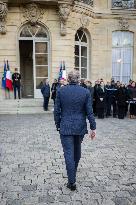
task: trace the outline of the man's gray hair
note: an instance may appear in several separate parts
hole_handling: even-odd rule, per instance
[[[68,75],[68,80],[69,82],[73,82],[77,83],[79,80],[80,76],[79,71],[74,70],[74,71],[69,72]]]

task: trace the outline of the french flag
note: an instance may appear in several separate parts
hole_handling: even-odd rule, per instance
[[[5,89],[6,89],[6,76],[7,68],[6,61],[4,61],[4,71],[2,79],[2,88]]]
[[[11,74],[8,62],[7,60],[7,66],[6,79],[6,88],[7,88],[11,91],[13,91],[12,78],[12,74]]]

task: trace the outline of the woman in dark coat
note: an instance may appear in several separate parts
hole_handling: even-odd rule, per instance
[[[51,96],[51,100],[52,98],[55,105],[55,103],[56,95],[58,83],[56,79],[54,79],[54,83],[52,84],[51,91],[52,95]]]
[[[131,100],[130,103],[131,101],[130,106],[130,118],[132,118],[132,119],[136,117],[136,83],[133,81],[131,85],[132,86],[128,88],[130,99]]]
[[[104,82],[101,82],[99,86],[96,90],[96,109],[98,116],[99,119],[103,119],[104,118],[105,104],[105,95],[106,97]]]
[[[120,84],[120,87],[118,89],[116,93],[116,97],[118,110],[118,118],[120,119],[124,119],[126,111],[126,107],[127,95],[127,91],[124,84]]]

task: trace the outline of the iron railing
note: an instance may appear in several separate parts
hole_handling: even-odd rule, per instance
[[[136,0],[112,0],[112,8],[118,8],[125,9],[129,9],[136,8]]]
[[[88,5],[93,6],[93,0],[77,0],[77,1]]]

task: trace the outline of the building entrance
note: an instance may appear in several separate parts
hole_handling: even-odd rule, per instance
[[[22,29],[20,33],[19,42],[20,63],[20,70],[22,78],[22,97],[27,98],[42,98],[41,89],[41,87],[47,78],[49,79],[49,52],[49,39],[48,34],[46,30],[43,26],[39,25],[32,26],[28,24],[26,24]]]
[[[21,80],[21,85],[22,97],[25,98],[33,98],[34,96],[34,89],[33,72],[33,41],[31,40],[26,40],[28,41],[22,40],[19,41],[20,57],[20,66]]]

